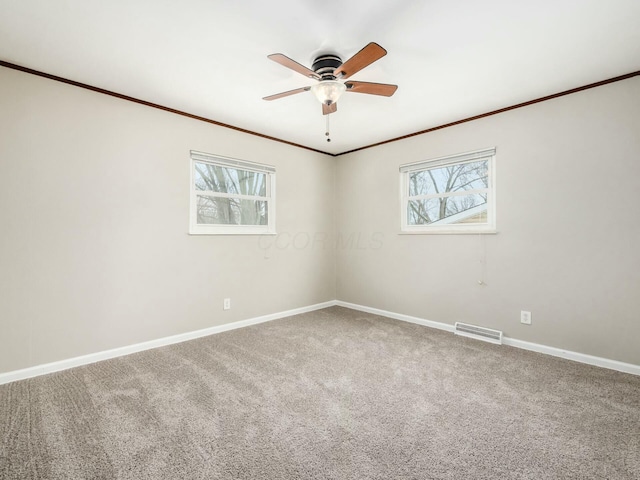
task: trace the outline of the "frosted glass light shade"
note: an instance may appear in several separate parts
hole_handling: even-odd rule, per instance
[[[321,103],[329,105],[337,102],[339,98],[346,89],[345,84],[337,81],[325,80],[311,87],[312,92]]]

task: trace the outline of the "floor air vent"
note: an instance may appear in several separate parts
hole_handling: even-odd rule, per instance
[[[457,322],[456,321],[454,333],[458,335],[464,336],[481,340],[496,344],[502,344],[502,331],[495,330],[468,324]]]

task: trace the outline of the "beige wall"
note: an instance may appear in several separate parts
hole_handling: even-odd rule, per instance
[[[335,299],[335,251],[329,244],[301,249],[307,236],[333,234],[334,158],[284,145],[0,67],[0,373],[262,315]],[[296,246],[282,237],[278,246],[269,247],[272,239],[253,236],[189,236],[189,153],[191,149],[277,166],[277,230],[297,238]],[[222,311],[223,297],[232,298],[232,310]]]
[[[640,203],[640,81],[639,77],[335,159],[10,70],[0,69],[0,373],[339,298],[340,300],[446,323],[464,321],[503,330],[506,336],[640,365],[640,295],[640,225],[637,207]],[[498,235],[399,235],[399,165],[496,145]],[[276,165],[278,237],[188,235],[189,149]],[[533,326],[520,325],[519,312],[523,309],[533,312]],[[231,297],[233,309],[222,311],[222,298]]]
[[[374,234],[382,241],[337,249],[337,294],[339,300],[451,324],[458,320],[502,330],[509,337],[640,365],[640,78],[627,80],[394,143],[338,157],[337,168],[337,229],[341,235],[371,238]],[[399,165],[493,146],[497,147],[497,223],[498,235],[399,235]],[[532,310],[532,326],[519,324],[520,310]]]

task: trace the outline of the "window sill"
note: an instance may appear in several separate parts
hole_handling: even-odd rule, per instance
[[[425,230],[417,231],[402,231],[398,232],[398,235],[495,235],[499,233],[496,229],[488,229],[486,230],[467,230],[463,231],[455,230],[443,230],[423,231]]]
[[[264,230],[244,228],[245,229],[218,229],[214,230],[202,229],[189,230],[187,234],[196,236],[205,235],[210,235],[215,236],[224,235],[228,236],[232,235],[251,236],[249,235],[258,236],[264,236],[277,235],[277,232],[270,230]]]

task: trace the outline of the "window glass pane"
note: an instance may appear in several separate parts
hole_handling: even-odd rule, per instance
[[[223,193],[258,196],[266,196],[266,174],[227,167],[198,162],[195,162],[194,181],[196,190],[203,191],[211,191]]]
[[[470,195],[459,195],[444,197],[415,200],[408,201],[407,220],[409,225],[446,224],[483,223],[487,222],[487,194],[472,194]]]
[[[409,173],[409,195],[412,196],[464,191],[474,189],[481,189],[488,188],[488,160],[481,160],[481,161],[445,166]]]
[[[233,198],[214,197],[198,195],[197,200],[197,224],[203,224],[226,225],[268,225],[268,212],[267,201],[263,201]]]

